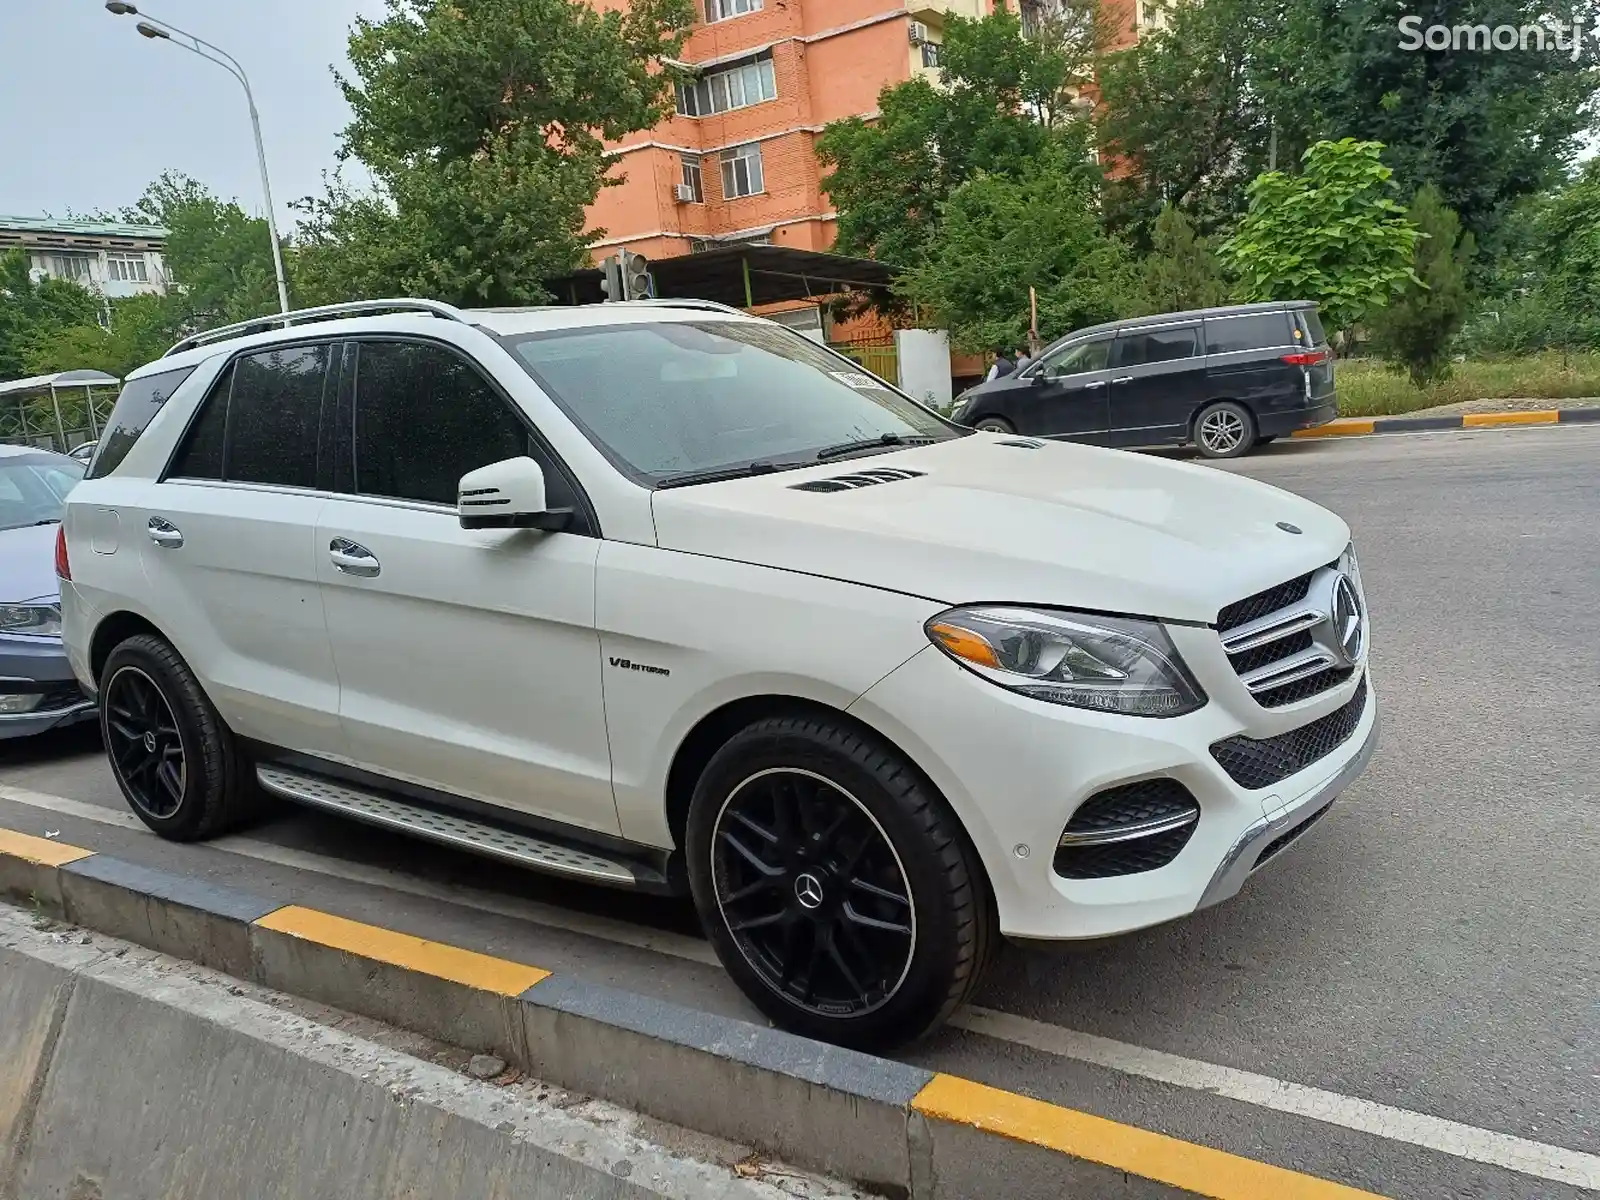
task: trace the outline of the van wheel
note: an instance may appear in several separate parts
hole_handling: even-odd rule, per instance
[[[158,835],[173,841],[193,841],[218,835],[256,815],[266,805],[231,734],[204,693],[191,670],[168,642],[151,634],[139,634],[120,643],[108,656],[99,681],[101,731],[113,773],[133,812]]]
[[[1016,431],[1009,421],[999,417],[985,417],[976,423],[975,428],[982,431],[1008,435],[1014,434]]]
[[[1233,401],[1221,401],[1208,406],[1197,415],[1194,428],[1194,441],[1204,458],[1227,459],[1241,456],[1253,446],[1255,437],[1255,420],[1247,408]]]
[[[735,735],[714,755],[695,787],[687,824],[688,867],[692,893],[710,941],[733,979],[758,1008],[783,1029],[861,1049],[885,1050],[916,1039],[935,1029],[973,994],[996,939],[992,906],[980,862],[942,799],[895,752],[841,723],[807,715],[763,719]]]

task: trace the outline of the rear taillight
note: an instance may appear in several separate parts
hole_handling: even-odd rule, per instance
[[[64,523],[58,527],[55,551],[55,572],[60,579],[68,581],[72,579],[65,536]]]
[[[1328,358],[1328,352],[1324,351],[1299,352],[1283,355],[1281,360],[1289,365],[1308,366],[1319,364]]]

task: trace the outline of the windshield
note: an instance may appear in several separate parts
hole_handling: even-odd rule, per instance
[[[569,330],[506,339],[526,368],[613,461],[650,485],[684,476],[757,466],[786,467],[859,450],[866,453],[909,441],[954,438],[964,433],[854,365],[780,326],[748,321],[642,323]]]
[[[85,465],[67,458],[49,455],[0,458],[0,531],[34,525],[59,522],[62,518],[66,496],[83,477]]]

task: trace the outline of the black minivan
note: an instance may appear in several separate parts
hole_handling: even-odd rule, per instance
[[[961,396],[952,415],[957,422],[983,430],[1062,439],[1116,447],[1194,444],[1206,458],[1233,458],[1291,431],[1325,424],[1337,415],[1332,356],[1314,302],[1296,301],[1240,305],[1127,319],[1075,331],[1054,343],[1021,370],[970,389]]]

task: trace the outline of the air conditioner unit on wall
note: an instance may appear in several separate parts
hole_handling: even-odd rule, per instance
[[[914,45],[922,45],[928,41],[928,28],[924,23],[912,20],[909,24],[909,42]]]
[[[695,199],[694,189],[690,184],[680,183],[674,186],[674,193],[676,201],[682,203],[693,203]]]

